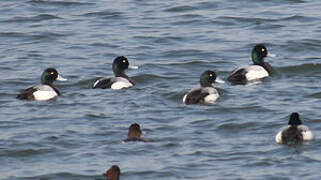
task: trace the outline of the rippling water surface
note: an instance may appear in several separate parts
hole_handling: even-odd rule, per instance
[[[0,180],[29,180],[52,179],[56,180],[105,179],[104,172],[115,163],[120,166],[122,180],[149,179],[320,179],[321,158],[320,151],[321,143],[319,137],[321,117],[320,107],[321,95],[320,83],[321,73],[321,17],[319,0],[246,0],[216,1],[194,0],[161,1],[123,0],[119,1],[101,0],[94,1],[84,0],[73,1],[53,0],[12,0],[0,2],[0,87],[0,104],[1,108],[0,123]],[[201,105],[187,106],[182,104],[182,96],[191,88],[199,85],[199,76],[204,70],[212,69],[224,80],[235,67],[250,63],[250,51],[256,43],[265,43],[270,52],[277,54],[276,58],[265,59],[276,69],[273,76],[258,84],[243,86],[232,86],[228,83],[215,85],[219,90],[221,97],[216,105]],[[56,84],[63,95],[55,100],[46,102],[31,102],[14,99],[19,90],[39,83],[42,71],[48,67],[54,67],[70,81]],[[126,56],[131,63],[139,66],[139,70],[127,70],[128,75],[137,83],[135,88],[118,91],[91,89],[90,85],[97,76],[112,75],[111,64],[114,58],[120,55]],[[274,135],[287,123],[289,114],[295,111],[300,112],[302,119],[312,130],[316,136],[315,140],[297,147],[279,146],[274,141]],[[141,125],[144,137],[152,141],[147,143],[120,143],[126,137],[129,125],[136,122]]]

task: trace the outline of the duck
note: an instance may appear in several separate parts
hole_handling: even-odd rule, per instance
[[[314,136],[307,126],[303,125],[298,113],[296,112],[295,112],[290,115],[289,123],[288,121],[288,126],[284,127],[281,131],[278,132],[275,138],[275,141],[279,144],[289,144],[287,145],[297,144],[308,141],[311,141],[314,137]]]
[[[20,91],[20,92],[17,96],[18,99],[25,100],[34,100],[41,101],[50,100],[60,95],[61,94],[57,88],[53,85],[54,80],[61,81],[67,81],[67,79],[63,78],[58,72],[55,68],[48,68],[46,69],[45,69],[41,76],[41,85],[36,85]]]
[[[120,168],[116,165],[114,165],[106,171],[107,179],[108,180],[119,180],[120,172]]]
[[[272,67],[269,63],[265,62],[264,63],[264,58],[267,57],[275,57],[276,55],[269,53],[265,45],[263,44],[256,44],[252,50],[251,56],[253,63],[252,65],[248,65],[237,68],[236,69],[232,71],[231,75],[226,79],[233,84],[245,84],[248,82],[257,81],[270,76],[272,72]]]
[[[132,141],[136,141],[147,142],[147,140],[143,138],[141,138],[141,136],[142,132],[139,124],[135,123],[133,124],[131,124],[128,131],[128,135],[127,139],[123,140],[125,142]]]
[[[98,88],[105,89],[110,88],[114,90],[124,89],[125,88],[129,88],[135,85],[133,81],[125,74],[125,70],[129,68],[129,62],[127,58],[123,56],[119,56],[114,59],[112,67],[115,77],[103,77],[98,79],[93,83],[92,87],[93,89]]]
[[[183,97],[183,103],[187,104],[185,105],[202,103],[205,104],[210,104],[215,103],[220,96],[218,91],[212,86],[212,83],[217,82],[217,77],[214,71],[208,70],[207,70],[203,72],[200,77],[200,83],[201,87],[199,88],[195,88],[191,90],[186,94]]]

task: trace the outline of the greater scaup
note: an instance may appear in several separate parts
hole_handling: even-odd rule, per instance
[[[119,180],[120,173],[120,169],[117,165],[113,165],[111,168],[106,171],[107,180]]]
[[[288,126],[284,127],[280,132],[278,132],[275,138],[275,141],[280,144],[288,144],[288,145],[301,143],[305,141],[309,141],[313,139],[314,137],[312,133],[307,126],[303,125],[302,126],[302,121],[300,120],[299,115],[297,112],[295,112],[290,115],[290,119],[288,123]]]
[[[250,81],[253,81],[262,79],[271,75],[272,69],[272,68],[269,63],[265,62],[264,63],[264,58],[268,56],[271,57],[275,57],[275,55],[273,54],[268,53],[268,51],[264,44],[259,44],[254,47],[252,51],[251,56],[253,63],[252,65],[243,66],[235,69],[232,73],[228,78],[228,82],[229,81],[234,84],[245,84]]]
[[[132,124],[131,123],[131,127],[130,125],[128,132],[128,136],[127,139],[123,140],[124,142],[133,141],[138,141],[147,142],[147,140],[143,138],[141,138],[142,130],[141,132],[140,125],[136,123]]]
[[[214,103],[220,96],[218,92],[212,85],[212,83],[217,82],[217,77],[215,73],[212,71],[208,70],[204,72],[203,72],[201,76],[200,77],[200,83],[201,87],[199,88],[192,89],[191,91],[184,95],[183,99],[183,103],[187,104],[208,103]]]
[[[42,73],[41,80],[42,85],[33,86],[24,90],[20,91],[21,92],[17,96],[18,99],[35,100],[40,100],[38,101],[45,100],[49,100],[56,97],[60,95],[60,94],[59,90],[55,87],[54,87],[53,83],[55,80],[60,81],[64,81],[68,80],[59,75],[56,69],[52,68],[48,68]]]
[[[112,67],[115,77],[104,77],[100,78],[93,83],[92,88],[99,88],[103,89],[110,88],[116,90],[120,89],[127,88],[134,86],[134,82],[126,75],[124,71],[129,68],[129,62],[127,58],[123,56],[118,56],[120,57],[116,57],[113,63]]]

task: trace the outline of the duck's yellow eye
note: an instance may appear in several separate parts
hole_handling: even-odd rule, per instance
[[[263,52],[266,50],[264,49],[260,50]]]
[[[126,63],[126,60],[123,60],[123,63]]]
[[[54,75],[54,72],[50,72],[51,75]]]
[[[212,75],[214,74],[209,74],[210,77],[214,76]]]

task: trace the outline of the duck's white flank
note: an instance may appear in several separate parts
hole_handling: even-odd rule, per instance
[[[302,132],[303,141],[310,141],[314,139],[314,135],[313,134],[309,129],[307,126],[303,125],[300,125],[296,128]],[[282,141],[282,132],[291,126],[289,125],[285,127],[280,131],[279,131],[275,137],[275,141],[279,144],[280,144],[284,143]]]
[[[298,129],[302,131],[303,139],[305,141],[310,141],[314,139],[314,135],[313,134],[309,129],[307,126],[303,125],[300,125],[299,124]]]
[[[204,98],[204,103],[206,103],[210,104],[215,103],[218,98],[219,98],[219,94],[217,90],[215,88],[211,87],[204,87],[202,88],[194,88],[186,94],[184,95],[183,99],[183,103],[187,102],[186,101],[187,95],[192,92],[197,90],[201,89],[202,92],[207,92],[210,94],[208,95]]]
[[[279,131],[275,137],[275,139],[276,143],[281,144],[282,144],[282,131],[283,130]]]
[[[57,96],[58,96],[58,95],[55,90],[51,87],[47,85],[39,85],[39,86],[34,87],[38,90],[33,93],[35,100],[43,101],[44,100],[49,100]]]
[[[245,68],[247,72],[246,75],[247,80],[250,81],[263,78],[269,76],[268,72],[261,66],[257,65],[252,65],[245,67]]]
[[[208,92],[210,94],[208,95],[204,98],[204,102],[207,103],[211,104],[216,102],[219,97],[219,95],[218,91],[214,88],[210,87],[205,87],[207,88],[203,88],[203,90]]]
[[[133,86],[133,84],[125,78],[120,77],[116,77],[115,82],[111,85],[111,89],[116,90],[122,89],[124,88],[128,88]]]

